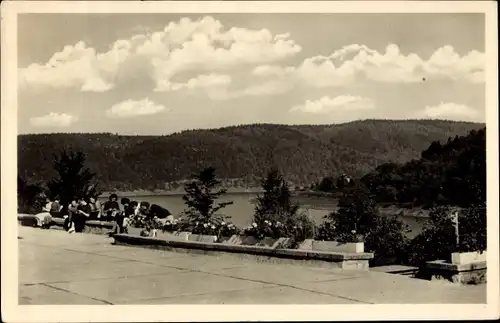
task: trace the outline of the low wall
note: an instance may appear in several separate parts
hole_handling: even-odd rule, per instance
[[[114,234],[115,244],[124,245],[131,245],[177,252],[219,255],[223,254],[240,258],[251,258],[255,260],[263,262],[284,263],[346,269],[368,270],[369,264],[369,260],[373,258],[373,254],[369,253],[347,253],[292,249],[283,249],[264,246],[221,243],[174,240],[169,240],[158,237],[144,237],[128,234]]]
[[[364,252],[364,242],[348,243],[342,243],[335,241],[319,241],[311,239],[307,239],[299,245],[299,249],[304,250],[328,251],[337,252],[360,253]]]
[[[486,251],[481,253],[480,252],[452,253],[452,262],[447,262],[444,260],[439,260],[431,261],[426,263],[426,270],[431,279],[443,280],[442,279],[450,281],[454,283],[469,284],[477,284],[486,282],[486,274],[487,268],[486,255]]]
[[[91,220],[87,220],[83,231],[84,233],[101,234],[108,234],[112,230],[114,226],[114,222]],[[27,214],[18,214],[18,222],[23,226],[36,226],[37,221],[35,215]],[[62,229],[65,219],[63,218],[52,218],[52,222],[49,228]]]

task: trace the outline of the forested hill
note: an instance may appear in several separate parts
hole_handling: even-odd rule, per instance
[[[66,149],[84,152],[87,156],[87,166],[97,173],[103,190],[116,189],[125,190],[165,188],[165,183],[187,179],[195,172],[209,165],[214,165],[220,178],[237,179],[227,183],[235,186],[256,185],[260,177],[274,165],[282,171],[288,180],[297,185],[308,185],[327,175],[337,176],[343,173],[356,177],[366,174],[381,164],[389,162],[402,163],[420,157],[421,151],[428,148],[432,141],[445,141],[450,137],[466,135],[472,130],[482,128],[485,124],[431,120],[409,120],[403,121],[381,120],[366,120],[336,125],[306,125],[294,126],[265,124],[245,125],[209,130],[191,130],[164,136],[125,136],[106,133],[92,134],[55,134],[19,135],[18,142],[19,175],[30,181],[46,181],[54,176],[52,161],[54,154]]]

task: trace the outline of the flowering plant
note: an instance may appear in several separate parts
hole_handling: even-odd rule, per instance
[[[213,221],[211,222],[195,222],[192,229],[192,234],[213,235],[220,237],[226,236],[231,236],[235,234],[238,234],[240,230],[234,224],[229,222],[223,221],[217,222]]]
[[[364,235],[360,234],[354,230],[349,231],[345,231],[340,228],[336,226],[335,222],[327,220],[323,224],[318,227],[318,231],[315,239],[325,241],[337,241],[343,243],[349,243],[364,242]]]
[[[152,218],[147,217],[139,215],[137,216],[131,217],[128,222],[129,226],[139,228],[143,228],[147,231],[156,230],[154,229],[159,229],[163,226],[161,222],[156,216]]]
[[[162,229],[162,231],[167,232],[174,232],[181,231],[181,230],[183,226],[184,220],[183,218],[178,218],[180,219],[167,220],[163,226]]]
[[[288,231],[285,225],[280,222],[281,221],[272,222],[268,220],[263,221],[258,223],[254,222],[244,230],[244,234],[248,236],[253,236],[259,239],[263,239],[265,237],[270,237],[275,238],[286,237],[288,236],[287,231]]]

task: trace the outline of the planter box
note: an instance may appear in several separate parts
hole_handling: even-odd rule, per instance
[[[225,240],[221,240],[220,242],[224,244],[237,245],[242,245],[243,243],[243,239],[241,239],[245,236],[235,235],[234,235]]]
[[[447,280],[454,283],[471,284],[486,283],[486,277],[487,264],[486,259],[486,251],[482,252],[474,252],[452,253],[451,258],[451,263],[444,260],[438,260],[427,262],[426,267],[428,278],[440,280]]]
[[[481,253],[479,252],[470,252],[456,253],[452,253],[451,258],[451,263],[456,264],[460,265],[473,263],[482,262],[486,262],[487,257],[486,255],[486,251],[485,251]]]
[[[364,242],[350,243],[342,243],[335,241],[319,241],[307,239],[300,245],[299,249],[307,250],[324,251],[336,252],[355,253],[364,253]]]
[[[278,263],[318,267],[329,268],[337,268],[347,270],[368,270],[369,266],[369,260],[373,258],[373,253],[356,253],[326,252],[322,251],[272,248],[263,246],[237,245],[222,243],[216,243],[192,241],[176,241],[147,237],[143,237],[126,234],[118,234],[113,236],[117,245],[135,245],[148,248],[161,249],[183,253],[210,254],[217,256],[223,255],[233,257],[236,259],[252,259],[259,262]]]
[[[222,238],[220,242],[224,244],[235,245],[240,245],[253,246],[277,248],[288,248],[291,244],[291,239],[287,238],[282,238],[276,239],[268,237],[260,240],[252,236],[246,236],[232,235],[234,236]]]
[[[128,234],[133,235],[135,235],[140,236],[140,232],[144,229],[142,228],[132,227],[128,227],[127,230],[128,230]]]
[[[220,237],[217,242],[227,244],[229,244],[229,241],[231,241],[231,239],[235,236],[237,235],[232,235],[234,236],[230,236]]]
[[[213,235],[203,235],[195,234],[191,234],[187,237],[188,239],[186,240],[191,241],[203,242],[212,243],[217,242],[217,236]]]
[[[303,250],[313,250],[313,244],[314,240],[312,239],[305,239],[298,247],[298,249]]]
[[[241,242],[240,244],[243,245],[255,245],[260,242],[259,241],[258,239],[252,236],[240,236]]]
[[[191,234],[190,232],[171,232],[173,233],[167,232],[161,232],[161,230],[157,232],[157,237],[163,239],[175,241],[188,241]]]
[[[478,284],[486,282],[486,274],[487,268],[486,261],[482,262],[477,262],[465,264],[457,264],[449,263],[444,260],[438,260],[434,261],[426,262],[426,269],[428,277],[432,280],[447,280],[454,283],[469,284]]]
[[[268,247],[272,247],[277,241],[278,239],[267,237],[265,237],[265,238],[257,242],[256,246]]]

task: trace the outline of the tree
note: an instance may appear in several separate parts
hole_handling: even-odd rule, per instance
[[[276,238],[285,237],[291,238],[290,248],[307,238],[312,238],[314,234],[314,224],[307,215],[299,211],[299,205],[291,202],[291,193],[288,185],[280,173],[276,169],[272,169],[261,182],[264,193],[258,196],[255,208],[254,219],[255,227],[246,232],[261,238],[268,236]]]
[[[86,155],[82,152],[68,152],[64,149],[59,156],[54,155],[54,168],[58,174],[57,178],[51,180],[47,183],[50,198],[59,197],[62,204],[65,208],[74,198],[86,198],[92,196],[97,197],[101,192],[97,190],[97,184],[95,180],[96,174],[89,169],[85,167]]]
[[[257,202],[255,208],[254,222],[259,224],[266,220],[268,221],[285,223],[296,216],[299,210],[299,206],[291,202],[291,193],[287,183],[277,170],[273,169],[268,173],[266,178],[260,182],[264,191],[263,195],[257,197]]]
[[[18,175],[17,186],[18,208],[18,212],[23,213],[34,214],[40,212],[45,201],[44,194],[44,190],[42,186],[38,184],[31,183],[31,184],[19,176]]]
[[[376,203],[370,193],[364,185],[360,184],[346,191],[339,200],[338,207],[338,211],[331,215],[331,219],[335,221],[335,226],[342,232],[348,233],[354,231],[359,234],[366,235],[376,224],[376,219],[379,215]]]
[[[211,167],[207,167],[198,174],[194,174],[194,180],[184,186],[185,192],[183,199],[188,208],[185,212],[191,225],[196,222],[202,222],[204,223],[212,221],[216,222],[220,222],[225,218],[220,215],[216,215],[218,211],[233,203],[232,201],[216,202],[219,197],[227,192],[227,190],[223,188],[217,188],[222,182],[215,176],[215,168]]]

